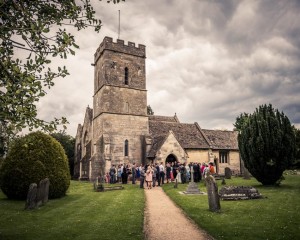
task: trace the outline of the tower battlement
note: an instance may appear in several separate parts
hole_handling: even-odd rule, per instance
[[[146,46],[141,44],[138,44],[138,47],[136,47],[134,42],[132,42],[128,41],[128,45],[125,45],[124,40],[117,39],[117,42],[113,42],[113,38],[109,37],[106,36],[103,41],[98,48],[95,54],[94,55],[95,63],[96,63],[98,59],[103,52],[104,50],[108,50],[118,52],[132,55],[140,57],[146,57]]]

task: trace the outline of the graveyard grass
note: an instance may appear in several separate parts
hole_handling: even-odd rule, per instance
[[[253,178],[247,180],[237,177],[230,179],[226,179],[226,186],[232,185],[239,186],[254,186],[266,198],[260,199],[232,201],[224,201],[220,200],[221,208],[220,213],[213,213],[208,210],[208,202],[207,195],[182,195],[178,191],[186,191],[187,184],[178,184],[178,189],[174,188],[174,184],[164,184],[163,189],[172,200],[192,219],[203,229],[213,236],[217,240],[236,240],[245,239],[249,240],[266,239],[278,240],[281,239],[300,239],[300,175],[285,175],[285,179],[279,187],[263,186]],[[207,192],[203,182],[198,184],[198,186],[202,192]],[[217,180],[219,191],[223,185],[221,185],[221,180]]]
[[[125,185],[125,189],[105,192],[94,192],[92,183],[72,181],[66,197],[58,199],[50,200],[47,204],[35,210],[24,210],[25,201],[16,201],[8,200],[4,194],[0,191],[0,210],[1,214],[0,221],[0,239],[11,240],[34,240],[41,239],[46,240],[61,239],[65,240],[69,239],[73,240],[80,239],[88,240],[93,239],[143,239],[144,197],[144,191],[137,185]]]

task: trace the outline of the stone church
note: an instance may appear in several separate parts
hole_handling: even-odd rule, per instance
[[[125,43],[119,39],[115,42],[109,37],[105,37],[94,55],[94,82],[93,109],[87,106],[83,124],[79,124],[76,136],[74,177],[83,180],[93,180],[98,176],[108,171],[112,164],[126,164],[131,163],[144,164],[150,162],[169,162],[178,161],[182,163],[197,162],[214,162],[218,173],[224,173],[224,168],[229,167],[236,173],[240,172],[241,164],[237,140],[237,132],[232,131],[212,130],[203,129],[196,123],[181,123],[176,115],[172,116],[165,116],[147,115],[147,98],[145,62],[146,56],[146,47],[140,44],[136,45],[132,42]]]

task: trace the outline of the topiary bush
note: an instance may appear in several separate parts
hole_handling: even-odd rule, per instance
[[[0,186],[4,194],[11,199],[26,199],[30,183],[38,183],[45,178],[49,178],[50,182],[49,191],[49,198],[58,198],[64,196],[70,184],[70,173],[68,165],[68,160],[63,148],[59,142],[49,135],[39,132],[34,132],[17,139],[11,143],[8,153],[2,164],[0,171]]]

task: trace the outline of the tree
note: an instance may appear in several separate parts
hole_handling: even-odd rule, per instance
[[[272,104],[259,106],[253,114],[247,115],[243,120],[244,125],[237,122],[242,118],[238,117],[235,126],[241,126],[238,137],[238,142],[241,156],[245,164],[245,166],[256,179],[264,185],[274,185],[282,176],[283,171],[289,167],[294,158],[295,150],[295,137],[292,126],[287,116],[282,112],[273,109]]]
[[[49,198],[56,198],[64,196],[70,184],[70,176],[67,157],[61,144],[49,135],[39,132],[33,132],[25,136],[15,139],[11,144],[7,156],[3,161],[0,171],[0,186],[4,194],[11,199],[26,199],[28,190],[31,183],[39,183],[42,179],[49,178],[50,183],[49,190]]]
[[[48,122],[38,118],[36,105],[40,98],[46,95],[46,88],[51,88],[54,84],[54,79],[64,77],[69,74],[67,70],[64,66],[54,70],[50,68],[51,58],[58,57],[66,59],[68,54],[75,54],[75,49],[80,47],[75,42],[75,38],[66,28],[73,27],[79,31],[88,27],[92,27],[98,33],[101,27],[101,21],[95,18],[95,12],[89,0],[34,0],[30,1],[26,0],[2,0],[0,3],[0,12],[1,14],[0,25],[1,42],[0,47],[0,123],[3,128],[9,131],[6,135],[13,133],[27,127],[31,130],[38,128],[45,131],[54,131],[59,124],[66,124],[67,121],[65,117]],[[114,3],[121,2],[113,0]]]
[[[298,129],[294,127],[293,129],[294,129],[296,145],[295,156],[295,158],[293,162],[291,167],[293,168],[300,169],[300,129]]]
[[[147,108],[147,114],[150,115],[154,115],[154,113],[150,105],[148,105]]]
[[[249,118],[249,114],[247,113],[241,113],[240,116],[237,117],[236,120],[235,124],[233,124],[234,126],[234,130],[237,131],[241,131],[241,130],[247,123]]]
[[[75,138],[69,135],[68,135],[63,131],[60,132],[49,134],[54,138],[61,144],[64,149],[68,159],[69,166],[71,177],[73,176],[74,172],[74,158],[75,142]]]

